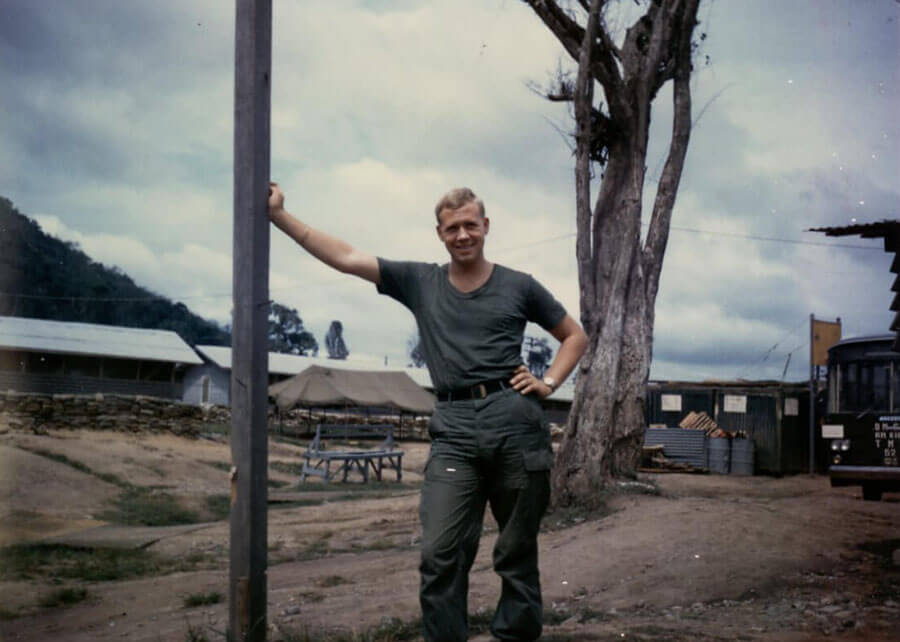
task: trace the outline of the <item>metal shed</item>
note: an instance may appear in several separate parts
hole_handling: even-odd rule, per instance
[[[690,411],[705,412],[725,431],[745,431],[754,444],[756,461],[755,472],[770,474],[800,473],[808,470],[808,419],[809,395],[806,382],[792,383],[773,381],[722,381],[692,382],[658,381],[648,384],[647,418],[650,428],[677,426]]]

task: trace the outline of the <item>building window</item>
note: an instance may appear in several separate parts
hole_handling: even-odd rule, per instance
[[[67,355],[65,359],[65,375],[80,376],[99,377],[100,373],[100,358],[96,357],[72,355]]]
[[[135,360],[112,358],[106,358],[104,361],[104,376],[108,378],[134,380],[138,378],[138,366],[139,362]]]
[[[170,363],[153,361],[144,361],[141,366],[140,375],[140,380],[165,382],[170,381],[172,377],[174,365]]]
[[[29,373],[44,374],[63,374],[63,356],[58,354],[46,353],[29,353],[27,359],[27,364],[26,368]]]
[[[0,350],[0,370],[18,372],[25,372],[27,353],[13,350]]]
[[[210,378],[208,375],[204,375],[201,379],[201,403],[209,403],[210,391]]]

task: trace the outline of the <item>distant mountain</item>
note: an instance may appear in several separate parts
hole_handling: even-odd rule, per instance
[[[183,303],[171,301],[135,284],[132,279],[117,267],[107,267],[94,261],[76,245],[45,234],[38,224],[19,212],[8,199],[0,197],[0,315],[83,322],[176,331],[188,344],[230,345],[230,333],[214,321],[206,320],[191,312]]]

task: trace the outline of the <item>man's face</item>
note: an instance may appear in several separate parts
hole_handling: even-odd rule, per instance
[[[439,216],[440,224],[436,227],[438,236],[445,245],[453,262],[464,264],[471,264],[483,259],[484,239],[489,229],[489,219],[481,215],[478,205],[473,201],[455,210],[445,209],[440,212]]]

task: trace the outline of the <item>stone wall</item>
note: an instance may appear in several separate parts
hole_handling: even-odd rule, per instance
[[[228,428],[231,420],[229,407],[205,405],[199,406],[156,397],[120,395],[100,393],[88,395],[24,393],[8,391],[0,394],[0,431],[8,429],[16,430],[85,429],[139,432],[168,432],[183,436],[196,436],[209,431],[222,432]],[[397,427],[397,415],[361,415],[343,412],[295,410],[278,416],[270,409],[269,422],[272,433],[300,437],[311,434],[318,423],[389,423]],[[424,439],[427,433],[427,418],[404,417],[402,425],[395,435],[399,438]]]

